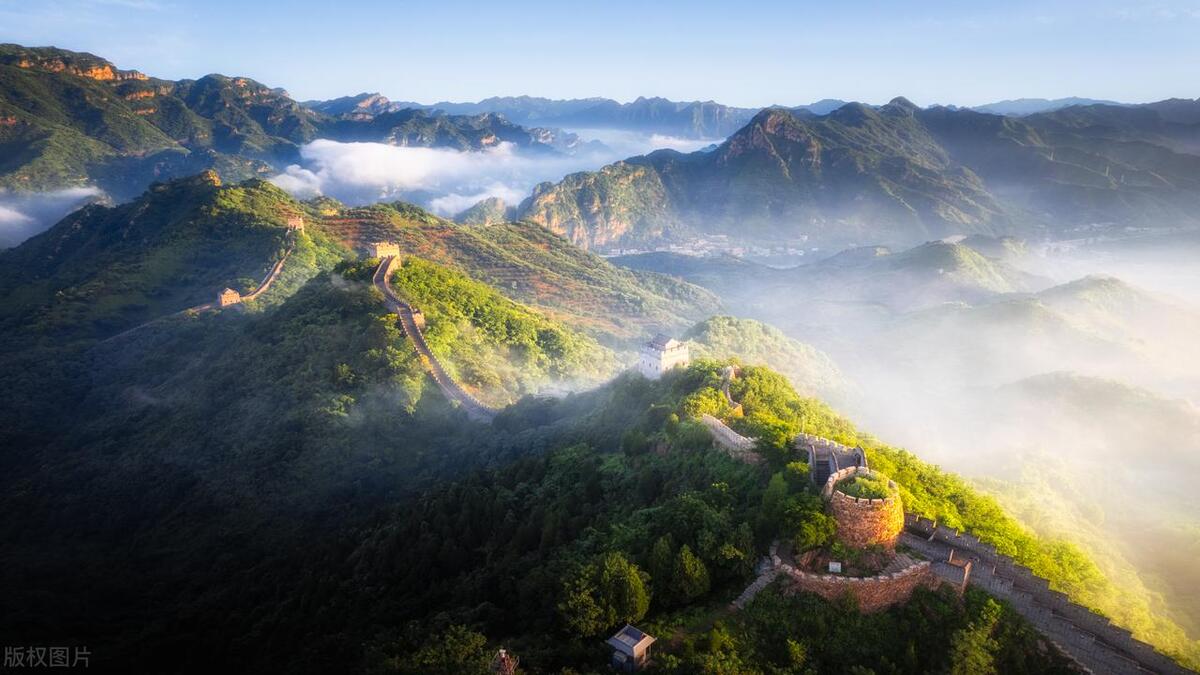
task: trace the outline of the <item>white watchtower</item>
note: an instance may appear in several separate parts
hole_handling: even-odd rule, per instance
[[[640,352],[638,370],[648,378],[654,379],[659,377],[665,372],[677,366],[686,365],[689,361],[689,350],[686,344],[678,340],[659,334],[643,346]]]

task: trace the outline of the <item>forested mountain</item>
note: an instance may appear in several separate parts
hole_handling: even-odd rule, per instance
[[[702,101],[512,98],[420,105],[369,93],[301,104],[282,89],[218,73],[174,82],[123,69],[94,54],[2,44],[0,51],[0,235],[25,227],[0,254],[0,621],[8,673],[18,645],[85,648],[98,672],[593,675],[610,669],[606,637],[630,624],[656,638],[649,673],[723,675],[1077,673],[1093,662],[1200,665],[1200,611],[1189,554],[1200,551],[1192,493],[1200,436],[1199,312],[1180,300],[1053,257],[1096,240],[1147,235],[1188,263],[1200,224],[1200,107],[1184,98],[1137,106],[1080,100],[1000,102],[988,112],[894,101],[880,107],[836,100],[755,110]],[[65,191],[72,200],[101,199],[35,230],[21,200]],[[618,147],[705,147],[694,153],[663,150],[614,162]],[[681,253],[760,250],[756,241],[782,245],[748,258]],[[605,148],[561,129],[608,130]],[[392,198],[401,193],[455,219]],[[521,660],[507,673],[502,653]]]
[[[96,185],[120,200],[139,194],[150,182],[215,169],[227,180],[263,177],[299,160],[299,146],[316,138],[477,150],[503,142],[545,152],[573,151],[578,139],[546,129],[527,130],[494,115],[455,116],[421,111],[394,112],[367,120],[336,119],[309,109],[292,100],[285,90],[271,88],[247,78],[209,75],[196,80],[167,81],[116,68],[112,63],[94,55],[58,49],[0,45],[0,188],[20,191],[53,189],[75,185]]]
[[[807,240],[825,245],[882,243],[905,245],[954,234],[1016,234],[1063,237],[1098,228],[1198,227],[1200,156],[1195,154],[1200,126],[1169,120],[1152,107],[1084,106],[1019,118],[944,108],[918,109],[903,98],[876,108],[850,103],[822,117],[773,108],[762,112],[713,151],[684,154],[664,150],[539,186],[521,208],[522,216],[565,235],[581,245],[602,248],[651,244],[716,233],[761,240]]]

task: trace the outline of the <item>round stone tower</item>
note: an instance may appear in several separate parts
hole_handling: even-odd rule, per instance
[[[837,537],[846,544],[856,548],[878,545],[893,551],[904,524],[904,511],[897,487],[893,481],[886,480],[891,494],[887,498],[869,499],[852,497],[837,489],[838,483],[860,475],[869,475],[887,480],[885,476],[864,467],[851,467],[832,474],[824,487],[823,496],[828,500],[832,514],[837,523]]]

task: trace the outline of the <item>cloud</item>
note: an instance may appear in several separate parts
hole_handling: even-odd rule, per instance
[[[26,239],[46,229],[73,211],[103,195],[102,191],[94,187],[76,187],[40,193],[17,193],[0,191],[0,248],[16,246]]]
[[[481,151],[462,151],[444,148],[401,147],[378,143],[343,143],[324,139],[311,142],[301,149],[301,161],[271,179],[273,183],[299,198],[327,195],[352,205],[389,200],[403,200],[417,203],[441,215],[451,216],[487,197],[500,197],[513,206],[526,197],[539,182],[559,180],[569,173],[595,169],[625,157],[667,147],[691,151],[713,142],[654,135],[605,131],[602,146],[589,146],[587,150],[571,155],[526,152],[509,142]]]
[[[686,153],[696,151],[715,143],[719,144],[724,139],[692,139],[659,134],[650,134],[618,129],[569,129],[583,139],[599,141],[612,150],[613,154],[620,157],[628,157],[644,154],[661,149],[671,149]]]

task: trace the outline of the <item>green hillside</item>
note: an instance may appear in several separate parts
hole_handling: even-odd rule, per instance
[[[503,200],[497,197],[489,197],[478,202],[467,209],[455,215],[454,219],[457,223],[472,225],[491,225],[513,221],[511,210]]]
[[[447,366],[456,381],[482,393],[483,398],[504,405],[550,381],[571,381],[572,386],[594,385],[614,375],[618,367],[614,355],[595,341],[507,298],[487,285],[451,269],[417,258],[405,261],[394,274],[391,283],[396,292],[423,312],[427,324],[424,334],[431,349]]]
[[[790,338],[774,327],[757,321],[726,316],[714,316],[694,326],[683,337],[689,339],[693,356],[723,360],[736,359],[748,364],[768,366],[788,377],[792,385],[802,394],[833,402],[842,399],[848,392],[849,384],[829,356],[811,346]]]
[[[458,269],[551,316],[588,333],[611,347],[629,346],[657,332],[676,332],[717,311],[721,304],[714,295],[697,286],[661,274],[627,270],[579,248],[540,227],[525,222],[476,227],[458,225],[405,203],[346,209],[330,205],[320,227],[350,247],[362,246],[371,241],[397,241],[403,254],[412,255]]]
[[[180,671],[287,669],[297,672],[386,669],[397,657],[426,673],[500,643],[518,652],[531,672],[596,669],[605,660],[596,637],[628,619],[661,635],[662,668],[683,673],[725,662],[736,672],[772,672],[801,663],[823,671],[890,661],[902,672],[938,670],[955,658],[950,647],[986,618],[996,667],[1061,672],[1062,663],[1013,612],[979,594],[920,593],[910,604],[865,619],[836,605],[768,591],[743,613],[730,617],[727,604],[751,579],[754,562],[776,537],[805,548],[829,545],[830,529],[790,440],[801,429],[866,447],[872,464],[897,480],[908,508],[951,526],[972,529],[1082,601],[1104,608],[1110,583],[1073,547],[1037,538],[965,482],[858,432],[822,402],[799,396],[782,374],[747,365],[732,386],[745,416],[733,418],[718,391],[722,362],[702,360],[653,383],[633,374],[564,397],[525,397],[484,425],[447,404],[369,280],[375,261],[362,260],[354,246],[385,233],[405,250],[392,286],[426,312],[429,342],[464,384],[499,404],[548,386],[572,387],[611,374],[614,359],[595,336],[624,341],[655,322],[682,320],[675,299],[712,297],[666,277],[622,271],[531,224],[462,227],[402,204],[348,210],[327,199],[301,204],[261,181],[225,187],[209,175],[157,186],[129,205],[89,208],[3,256],[7,333],[0,445],[20,450],[2,456],[0,509],[23,517],[2,522],[0,631],[33,645],[49,625],[92,647],[99,665],[151,671],[184,648],[200,655]],[[290,242],[298,262],[259,303],[160,321],[111,341],[102,338],[264,271]],[[760,356],[795,357],[823,370],[819,356],[756,324],[715,320],[696,329],[697,339],[717,350],[747,340]],[[714,450],[694,415],[721,414],[741,432],[763,439],[764,465],[743,465]],[[587,322],[576,290],[604,300],[611,331]],[[418,635],[440,635],[465,651],[430,653]],[[564,290],[537,284],[543,268],[570,282]],[[303,214],[304,233],[287,234],[286,218]],[[611,595],[626,583],[643,589],[632,596]],[[848,638],[863,631],[881,636],[867,644]],[[1121,615],[1143,631],[1136,608]],[[924,616],[920,629],[894,630]],[[817,625],[834,638],[812,640]]]
[[[243,292],[250,291],[290,244],[285,222],[289,216],[307,214],[304,207],[270,184],[259,181],[224,187],[212,173],[154,186],[141,199],[115,207],[89,206],[17,248],[0,253],[0,320],[10,335],[17,331],[58,338],[104,337],[148,320],[215,299],[216,292],[227,286]],[[330,251],[334,244],[314,233],[300,235],[302,259],[311,267],[340,254]]]

